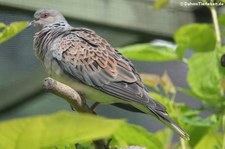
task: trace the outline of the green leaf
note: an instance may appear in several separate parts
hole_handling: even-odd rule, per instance
[[[181,103],[177,103],[172,100],[157,93],[153,92],[151,92],[151,95],[153,98],[154,99],[161,103],[165,106],[166,106],[167,110],[167,111],[171,117],[180,121],[183,123],[186,123],[191,122],[188,124],[192,124],[191,123],[194,125],[192,122],[191,119],[196,118],[196,116],[198,116],[201,111],[200,110],[192,109],[185,104]],[[203,124],[206,125],[208,124]],[[196,125],[198,125],[197,123]]]
[[[0,32],[0,43],[2,43],[14,36],[20,32],[27,27],[28,23],[29,22],[16,22],[12,23],[8,26],[4,25],[6,24],[0,23],[0,28],[3,28],[3,30],[4,31]]]
[[[188,83],[192,90],[200,99],[213,105],[220,104],[219,101],[220,101],[224,98],[222,94],[221,93],[222,88],[221,86],[221,82],[223,78],[223,74],[220,72],[219,68],[220,64],[219,64],[216,56],[215,55],[214,51],[210,51],[212,52],[198,53],[194,54],[189,60],[188,64],[189,70],[187,78]]]
[[[55,147],[48,147],[44,149],[76,149],[77,149],[77,148],[75,148],[75,145],[73,144],[69,145],[63,145]],[[79,146],[78,149],[80,149],[85,149],[86,148],[80,148]],[[89,149],[87,147],[86,149]]]
[[[210,134],[205,135],[203,139],[200,140],[198,144],[193,148],[195,149],[221,149],[222,147],[222,136],[218,134],[212,133],[208,133]]]
[[[219,127],[219,119],[218,121],[215,117],[215,115],[213,115],[207,118],[199,118],[198,116],[200,115],[201,111],[199,110],[189,108],[186,104],[181,103],[177,103],[172,101],[167,98],[162,96],[162,95],[152,92],[151,93],[151,94],[153,98],[161,103],[166,106],[168,114],[172,117],[172,119],[176,121],[181,127],[182,128],[187,131],[191,139],[190,139],[189,143],[192,149],[201,139],[201,138],[211,130],[217,130]]]
[[[187,131],[191,139],[190,139],[189,143],[191,148],[193,148],[209,131],[213,131],[218,130],[220,122],[219,121],[216,117],[217,116],[213,115],[207,118],[200,118],[199,116],[201,113],[203,109],[199,109],[199,110],[190,108],[185,104],[181,103],[177,103],[173,102],[166,98],[161,97],[161,95],[157,95],[156,93],[151,94],[154,99],[156,99],[165,105],[169,114],[172,118],[178,122],[183,129]]]
[[[177,43],[177,46],[175,51],[179,58],[179,59],[183,59],[185,57],[185,53],[188,47],[188,44],[187,46],[186,41],[182,42]]]
[[[0,29],[3,28],[7,27],[8,26],[3,23],[0,23]]]
[[[162,96],[162,95],[152,92],[151,93],[151,94],[153,98],[161,103],[166,106],[168,114],[172,117],[172,119],[176,121],[181,127],[182,128],[187,131],[191,138],[189,142],[189,143],[192,149],[201,139],[205,135],[210,131],[214,131],[219,129],[220,120],[216,119],[216,115],[213,115],[207,118],[200,118],[198,117],[202,111],[198,110],[189,108],[186,104],[173,102],[167,98]],[[172,134],[166,134],[164,131],[163,136],[166,138],[159,139],[163,141],[164,141],[164,145],[169,144],[170,140],[170,135]],[[160,132],[158,136],[162,136]]]
[[[124,47],[120,48],[119,49],[120,52],[125,56],[129,58],[134,60],[147,61],[164,61],[177,60],[178,58],[177,54],[176,54],[175,50],[171,49],[167,47],[159,46],[152,45],[148,43],[144,43],[146,44],[137,44]]]
[[[182,118],[183,122],[189,125],[201,127],[212,127],[212,126],[217,124],[217,122],[211,119],[213,118],[210,117],[204,119],[199,117],[194,116],[188,117],[190,116],[183,115]]]
[[[47,148],[51,148],[55,146],[60,146],[70,144],[74,144],[78,142],[82,142],[104,138],[111,136],[115,130],[116,130],[125,122],[121,120],[111,120],[99,117],[92,115],[71,113],[67,112],[58,112],[58,113],[46,116],[37,116],[33,117],[16,119],[0,123],[0,148],[5,149],[21,149],[30,148],[34,149]]]
[[[200,113],[198,112],[200,111],[192,109],[187,106],[186,104],[182,103],[177,103],[172,100],[169,99],[169,98],[162,96],[162,95],[155,92],[151,92],[151,96],[156,100],[162,104],[167,108],[167,111],[171,118],[172,117],[174,120],[184,123],[183,118],[184,114],[186,116],[196,116]]]
[[[155,9],[161,9],[167,6],[169,2],[169,0],[155,0],[155,1],[152,7]]]
[[[160,130],[155,133],[155,136],[160,140],[163,145],[163,148],[165,149],[169,147],[167,146],[170,146],[172,142],[173,134],[172,130],[168,128],[166,128],[161,130]]]
[[[134,145],[145,147],[149,149],[155,149],[153,148],[162,149],[163,147],[160,141],[152,134],[145,129],[139,126],[135,125],[134,125],[128,124],[130,125],[123,125],[118,129],[116,131],[113,135],[112,145],[113,144],[115,144],[121,147],[129,146]]]
[[[196,146],[203,137],[209,133],[210,129],[210,127],[202,127],[194,126],[190,125],[188,130],[190,138],[191,138],[189,142],[190,147],[193,148],[195,147],[193,146]]]
[[[210,51],[214,49],[215,47],[216,40],[215,38],[214,31],[211,25],[207,24],[192,24],[181,27],[177,32],[176,32],[174,37],[177,44],[178,44],[178,48],[180,46],[182,50],[179,50],[180,53],[182,53],[184,47],[192,49],[196,51]]]
[[[188,130],[191,140],[190,139],[189,143],[192,149],[207,133],[217,131],[220,127],[220,121],[218,120],[216,115],[212,115],[206,118],[201,118],[197,116],[201,113],[199,112],[191,114],[185,113],[185,114],[181,116],[181,119],[188,127],[185,128]]]
[[[184,104],[182,103],[176,103],[172,100],[171,100],[167,97],[163,96],[160,94],[155,92],[151,92],[150,94],[152,98],[156,100],[162,104],[167,108],[167,111],[172,118],[175,119],[180,119],[178,118],[186,112],[190,110],[193,110],[191,109]]]

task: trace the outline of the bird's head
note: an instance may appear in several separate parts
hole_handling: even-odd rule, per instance
[[[49,25],[60,22],[66,22],[66,21],[63,15],[58,11],[53,9],[45,8],[44,9],[40,9],[35,12],[34,15],[34,20],[30,22],[30,27],[31,25],[40,29],[41,29],[46,26]]]

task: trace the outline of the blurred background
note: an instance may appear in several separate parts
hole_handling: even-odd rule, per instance
[[[205,7],[187,7],[181,6],[180,2],[175,0],[171,0],[167,7],[159,10],[156,10],[151,7],[154,1],[148,0],[65,0],[61,1],[51,0],[40,0],[36,1],[26,0],[0,0],[0,22],[7,24],[16,21],[32,21],[34,11],[40,8],[54,8],[63,13],[70,24],[75,27],[86,27],[96,31],[100,35],[115,47],[119,47],[137,43],[151,42],[155,44],[159,44],[173,45],[173,34],[180,26],[196,22],[211,22],[210,12]],[[59,110],[67,110],[71,111],[69,104],[62,99],[50,93],[46,92],[42,89],[42,84],[43,80],[47,75],[40,63],[35,56],[32,46],[33,35],[37,31],[33,28],[28,28],[16,36],[0,45],[0,121],[17,117],[21,117],[40,114],[45,114],[55,112]],[[173,82],[176,86],[187,87],[185,79],[187,70],[186,65],[181,62],[175,61],[162,63],[132,61],[139,72],[158,74],[162,75],[166,69]],[[104,116],[112,118],[126,118],[129,122],[139,124],[152,131],[154,131],[163,126],[159,123],[148,116],[143,114],[127,112],[109,105],[99,105],[96,110],[98,114]],[[183,102],[192,107],[199,107],[199,102],[179,92],[176,97],[176,102]],[[187,56],[191,54],[190,51]]]

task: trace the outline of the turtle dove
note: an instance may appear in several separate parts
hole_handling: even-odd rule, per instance
[[[38,9],[34,15],[34,19],[31,23],[31,25],[40,29],[40,31],[35,34],[33,44],[37,56],[43,64],[50,76],[72,87],[86,98],[96,102],[108,104],[114,104],[119,107],[133,111],[145,113],[151,115],[178,133],[182,138],[187,139],[189,138],[188,134],[179,127],[168,115],[164,106],[150,97],[147,90],[144,86],[138,73],[131,61],[126,58],[109,44],[106,40],[99,36],[92,30],[85,28],[75,28],[69,25],[62,14],[56,10],[52,9]]]

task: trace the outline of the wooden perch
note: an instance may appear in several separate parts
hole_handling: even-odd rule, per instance
[[[64,84],[53,79],[53,78],[48,77],[44,79],[43,85],[44,89],[45,89],[60,97],[61,97],[66,100],[69,104],[79,112],[84,113],[86,113],[95,114],[95,113],[92,109],[88,107],[85,101],[85,99],[82,99],[78,93],[75,90],[68,86]],[[93,141],[94,145],[95,145],[96,149],[108,149],[107,145],[105,144],[105,140],[101,140],[103,139],[99,140]]]
[[[92,110],[86,105],[85,100],[86,99],[82,99],[78,93],[75,90],[68,86],[49,77],[44,79],[43,87],[47,90],[53,93],[58,96],[62,97],[64,99],[74,108],[79,112],[86,113],[90,113],[94,114],[94,111]]]
[[[83,100],[78,93],[75,90],[68,86],[53,79],[53,78],[48,77],[44,79],[43,87],[47,90],[58,96],[63,98],[64,99],[74,108],[79,112],[84,113],[86,113],[95,114],[95,113],[92,108],[89,108],[86,103],[84,98]],[[105,140],[97,140],[92,142],[94,143],[96,149],[109,149],[109,145],[106,145]],[[129,146],[131,147],[120,148],[123,149],[145,149],[145,148],[137,146]]]

